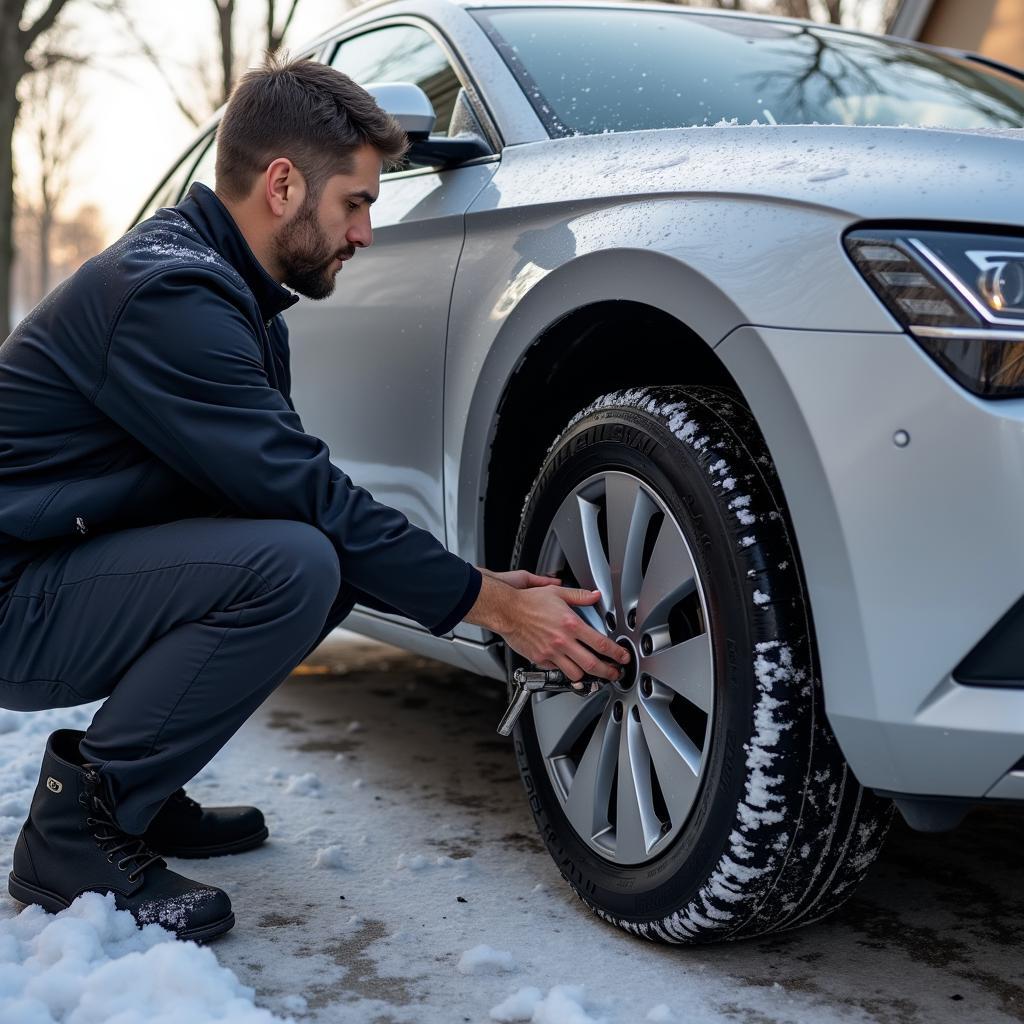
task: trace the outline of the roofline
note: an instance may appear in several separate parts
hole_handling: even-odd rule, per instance
[[[685,4],[655,0],[448,0],[452,5],[467,10],[484,10],[501,7],[536,8],[546,9],[554,7],[601,8],[631,10],[644,9],[705,17],[718,17],[806,26],[854,35],[918,42],[916,36],[932,6],[934,0],[903,0],[894,19],[903,18],[902,26],[908,26],[916,31],[913,36],[905,28],[897,33],[891,26],[886,32],[871,32],[831,23],[772,14],[689,6]],[[344,28],[366,13],[390,6],[397,6],[402,0],[367,0],[354,7],[330,27],[309,40],[300,48],[304,51],[318,49]]]
[[[334,36],[344,26],[366,12],[396,3],[396,0],[367,0],[352,8],[340,19],[298,48],[304,51],[311,50],[317,50]]]

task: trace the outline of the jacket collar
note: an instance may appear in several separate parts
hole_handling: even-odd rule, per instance
[[[268,320],[299,301],[299,297],[274,280],[255,256],[233,217],[214,191],[197,180],[175,209],[192,223],[205,241],[220,253],[240,274],[254,295],[264,320]]]

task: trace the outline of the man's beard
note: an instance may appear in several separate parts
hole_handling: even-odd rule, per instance
[[[335,274],[329,273],[328,269],[338,254],[320,228],[317,218],[315,205],[308,196],[293,220],[283,227],[274,242],[276,259],[284,272],[283,283],[300,294],[313,299],[322,299],[332,294],[335,286]]]

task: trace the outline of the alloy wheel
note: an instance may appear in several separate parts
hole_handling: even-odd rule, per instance
[[[537,573],[562,576],[564,585],[601,590],[598,604],[574,608],[592,627],[613,638],[631,654],[621,682],[606,682],[587,698],[573,693],[538,693],[533,696],[533,722],[545,766],[566,817],[579,836],[600,855],[618,864],[640,864],[655,858],[672,843],[692,810],[705,766],[713,722],[714,666],[704,589],[686,537],[663,501],[648,484],[628,472],[609,470],[583,479],[562,501],[541,544]]]

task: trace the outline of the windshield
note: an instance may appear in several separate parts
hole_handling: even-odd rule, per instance
[[[966,59],[960,59],[891,39],[765,19],[655,10],[545,6],[522,8],[487,8],[472,11],[512,70],[551,135],[560,136],[725,123],[878,125],[962,128],[1024,127],[1024,80]]]

